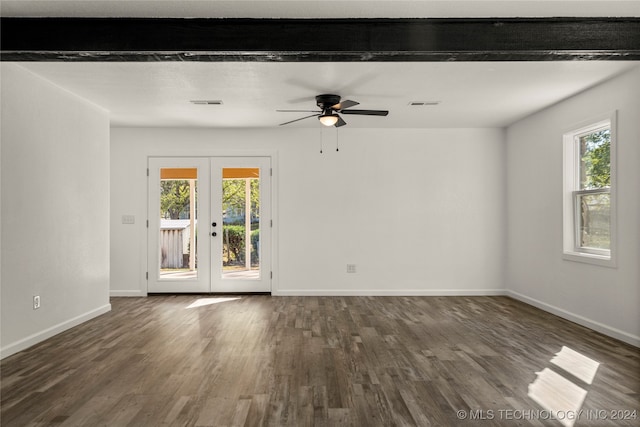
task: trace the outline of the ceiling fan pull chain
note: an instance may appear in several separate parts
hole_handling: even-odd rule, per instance
[[[322,127],[320,127],[319,130],[320,149],[320,154],[324,153],[323,152],[323,136]]]
[[[336,152],[340,151],[339,150],[339,130],[340,129],[336,128]]]

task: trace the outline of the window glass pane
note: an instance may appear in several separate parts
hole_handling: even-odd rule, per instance
[[[160,173],[161,178],[160,187],[160,240],[160,279],[197,279],[196,239],[197,209],[197,168],[161,168]]]
[[[579,145],[580,167],[580,185],[579,189],[593,189],[610,187],[610,128],[604,128],[578,137]]]
[[[579,231],[580,247],[587,248],[610,250],[610,193],[597,193],[595,194],[578,194],[579,212]]]

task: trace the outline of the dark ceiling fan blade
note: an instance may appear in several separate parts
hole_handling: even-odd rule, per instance
[[[339,103],[332,106],[331,108],[335,110],[341,110],[352,107],[352,106],[359,105],[359,103],[355,101],[349,100],[344,100]]]
[[[283,123],[282,122],[279,126],[287,125],[288,124],[302,120],[312,117],[316,117],[321,115],[322,114],[319,113],[315,114],[307,116],[293,120]]]
[[[334,126],[336,127],[340,127],[343,126],[347,124],[340,116],[338,116],[338,120]]]
[[[276,110],[276,112],[304,112],[315,113],[319,111],[315,110]]]
[[[342,110],[341,113],[344,114],[365,115],[383,116],[387,116],[389,112],[390,111],[384,110],[355,110],[349,109],[347,110]]]

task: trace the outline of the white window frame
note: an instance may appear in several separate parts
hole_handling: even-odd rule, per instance
[[[616,267],[617,215],[616,174],[617,113],[614,111],[575,126],[563,134],[563,256],[565,260],[581,262],[608,267]],[[605,127],[609,127],[611,140],[610,151],[610,171],[611,181],[609,189],[580,190],[580,158],[578,137],[598,130]],[[586,194],[599,194],[608,192],[610,196],[610,250],[580,247],[580,224],[578,219],[580,196]]]

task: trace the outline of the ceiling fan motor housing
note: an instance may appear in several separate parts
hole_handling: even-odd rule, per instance
[[[321,108],[324,112],[325,111],[335,105],[340,103],[341,98],[339,95],[327,94],[317,95],[316,98],[317,106]]]

